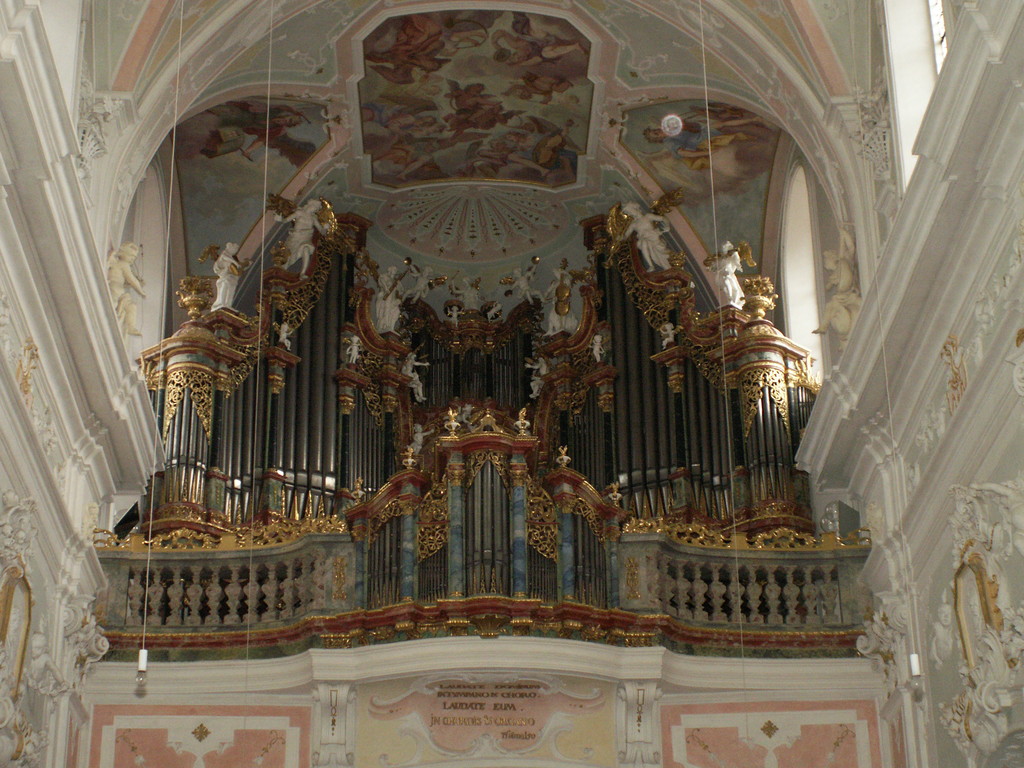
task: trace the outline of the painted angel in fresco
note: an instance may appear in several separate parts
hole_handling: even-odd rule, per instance
[[[418,69],[426,73],[435,72],[452,60],[438,56],[445,50],[444,30],[440,23],[430,16],[422,14],[412,14],[403,17],[394,39],[387,48],[366,53],[366,59],[371,62],[370,67],[383,77],[393,83],[400,84],[409,84],[414,82],[414,72]]]
[[[523,75],[520,83],[513,83],[502,94],[526,101],[532,101],[534,96],[539,96],[539,104],[549,104],[556,94],[563,94],[574,85],[571,81],[560,75],[542,75],[531,71]]]
[[[495,48],[494,60],[508,65],[527,67],[549,62],[555,62],[574,51],[586,53],[581,40],[569,40],[559,38],[549,32],[535,31],[532,27],[530,16],[522,12],[513,12],[512,16],[511,31],[500,29],[493,33],[491,39]]]
[[[262,147],[275,151],[296,167],[300,167],[312,156],[316,149],[314,143],[292,137],[288,130],[309,121],[302,112],[288,105],[278,104],[269,106],[269,116],[267,105],[245,101],[230,101],[206,111],[220,119],[219,126],[209,132],[205,145],[199,152],[212,159],[236,151],[248,160],[254,160],[253,154]]]
[[[453,133],[452,140],[459,140],[468,130],[487,132],[499,125],[505,125],[521,111],[505,110],[500,100],[494,95],[487,93],[483,83],[473,83],[463,87],[455,80],[448,80],[449,92],[445,95],[453,111],[443,118]]]

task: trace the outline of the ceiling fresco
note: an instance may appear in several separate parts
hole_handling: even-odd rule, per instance
[[[462,10],[392,16],[375,29],[364,41],[365,74],[358,87],[363,151],[372,160],[372,182],[398,188],[430,181],[462,179],[515,181],[558,187],[576,182],[579,157],[586,152],[593,87],[588,78],[591,42],[564,19],[532,13],[499,11]]]
[[[683,189],[683,201],[679,209],[703,242],[705,251],[714,251],[716,242],[747,240],[757,256],[762,250],[765,208],[773,164],[781,133],[780,129],[751,111],[729,104],[692,99],[644,106],[626,111],[621,142],[663,190]],[[676,135],[667,135],[660,124],[667,113],[681,118],[681,127]]]
[[[226,102],[193,116],[178,127],[175,156],[183,207],[187,252],[190,264],[200,272],[209,271],[209,265],[199,268],[197,260],[204,247],[212,243],[221,244],[229,240],[240,242],[263,212],[264,186],[270,191],[282,190],[327,140],[322,106],[315,103],[275,99],[268,102],[264,99],[252,98]]]

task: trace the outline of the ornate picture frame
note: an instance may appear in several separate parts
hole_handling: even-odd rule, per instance
[[[980,636],[986,626],[998,631],[1002,629],[1002,614],[997,604],[999,584],[995,576],[989,576],[985,560],[979,553],[975,552],[966,556],[955,574],[953,583],[954,609],[964,659],[969,670],[977,665],[977,656],[975,651]]]
[[[0,641],[7,654],[7,663],[0,674],[4,676],[15,701],[19,696],[23,671],[31,630],[32,595],[30,586],[22,568],[14,565],[4,570],[0,576]]]

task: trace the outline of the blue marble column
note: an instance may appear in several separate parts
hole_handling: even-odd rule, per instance
[[[461,453],[453,453],[449,459],[448,498],[449,525],[448,548],[449,553],[448,572],[449,597],[465,597],[465,588],[464,540],[465,512],[462,484],[463,473]]]
[[[527,554],[526,511],[527,502],[525,485],[519,480],[520,476],[514,475],[517,479],[512,488],[512,504],[511,508],[512,524],[512,589],[513,597],[527,597]]]
[[[556,513],[558,516],[561,536],[559,569],[561,597],[564,600],[576,600],[575,592],[576,590],[574,564],[574,533],[572,513],[565,513],[559,508]]]
[[[365,551],[366,543],[364,537],[354,541],[354,559],[355,557],[354,570],[355,574],[353,592],[354,606],[360,608],[366,608],[365,583]]]
[[[415,529],[414,518],[412,514],[404,514],[402,518],[401,537],[401,571],[400,598],[404,601],[413,601],[415,561]]]

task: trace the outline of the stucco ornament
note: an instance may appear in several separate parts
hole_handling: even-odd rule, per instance
[[[2,512],[0,512],[0,568],[23,563],[29,552],[37,532],[35,520],[36,512],[34,501],[21,499],[12,491],[6,491],[2,497]]]
[[[875,596],[877,604],[865,619],[865,633],[857,639],[857,650],[863,656],[871,660],[873,667],[884,675],[887,692],[891,694],[899,683],[899,674],[897,660],[907,633],[909,612],[906,598],[899,592],[883,592]]]
[[[952,701],[940,704],[941,722],[971,766],[977,766],[1002,743],[1010,728],[1011,709],[1018,700],[1023,677],[1021,663],[1024,659],[1024,606],[1014,606],[1004,588],[1003,566],[1024,554],[1024,482],[1019,478],[1006,483],[984,483],[954,486],[955,510],[950,520],[953,536],[954,591],[953,618],[963,653],[959,671],[962,689]]]

